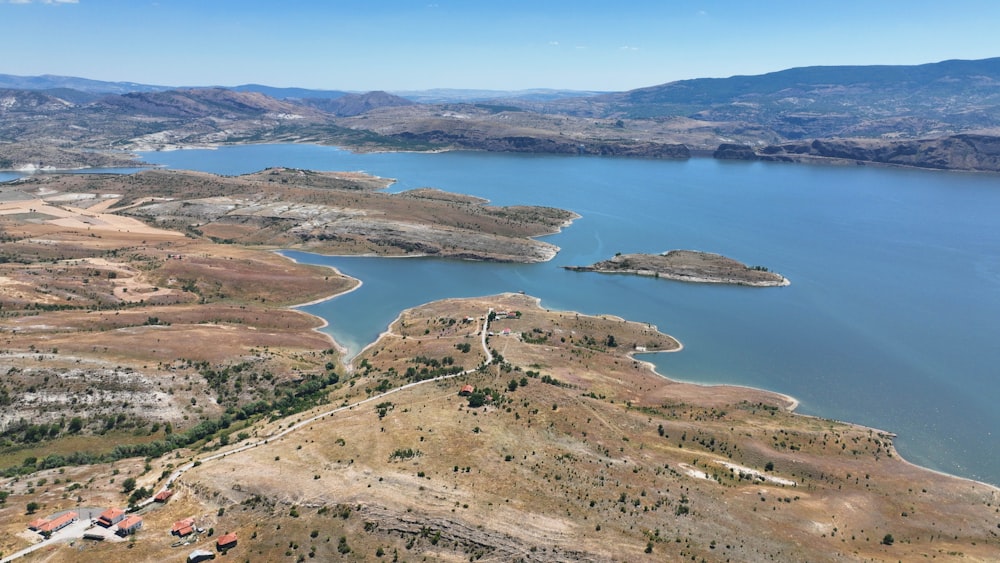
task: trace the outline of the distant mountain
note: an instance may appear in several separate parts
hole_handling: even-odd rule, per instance
[[[413,101],[381,91],[375,91],[362,94],[347,94],[336,99],[308,98],[298,100],[304,104],[314,107],[337,116],[346,117],[359,115],[374,109],[385,107],[396,107],[414,105]]]
[[[818,66],[794,68],[761,75],[685,80],[608,95],[607,100],[630,104],[699,105],[725,104],[748,99],[773,100],[798,95],[812,95],[816,97],[856,98],[877,93],[881,99],[888,92],[901,92],[910,100],[932,95],[954,95],[957,90],[994,93],[1000,80],[1000,57],[980,60],[955,60],[912,66]]]
[[[682,116],[706,121],[749,122],[768,127],[787,139],[813,138],[832,136],[876,136],[888,134],[914,136],[1000,126],[1000,57],[981,60],[954,60],[914,66],[821,66],[796,68],[755,76],[734,76],[729,78],[685,80],[613,94],[553,104],[546,111],[589,112],[594,115],[633,118],[658,118]]]
[[[69,88],[51,88],[53,89],[38,90],[38,92],[58,98],[76,105],[89,103],[101,98],[105,94],[86,92]]]
[[[105,97],[89,105],[90,108],[100,108],[125,115],[134,116],[141,115],[164,118],[188,118],[219,117],[228,119],[241,118],[251,118],[267,114],[278,114],[299,115],[305,113],[313,114],[318,112],[307,107],[279,100],[254,92],[237,92],[221,88],[171,90],[162,92],[149,92],[133,93]]]
[[[431,104],[446,103],[469,103],[511,99],[519,99],[527,101],[549,101],[567,98],[576,98],[606,94],[608,92],[549,89],[535,89],[508,91],[498,90],[453,89],[431,89],[415,91],[394,91],[393,94],[419,103]]]
[[[274,87],[256,84],[245,84],[237,86],[228,89],[239,92],[257,92],[278,99],[334,99],[339,98],[348,94],[348,92],[336,90],[319,90],[289,87],[290,88]]]
[[[35,114],[46,112],[55,112],[73,107],[73,103],[62,98],[38,91],[0,88],[0,115],[14,112]]]
[[[0,88],[32,90],[70,89],[82,92],[101,94],[122,94],[132,92],[146,92],[167,90],[171,87],[141,84],[130,82],[111,82],[94,80],[82,78],[51,75],[29,76],[20,76],[0,74]]]

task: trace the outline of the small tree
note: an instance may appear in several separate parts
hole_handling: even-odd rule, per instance
[[[32,514],[36,512],[40,507],[40,505],[36,502],[32,501],[32,502],[27,503],[26,508],[27,510],[27,514]]]
[[[130,493],[135,489],[136,485],[136,481],[133,477],[129,477],[123,481],[122,485],[122,489],[123,493]]]
[[[889,546],[893,545],[894,541],[892,534],[886,534],[883,538],[881,543],[887,546]]]

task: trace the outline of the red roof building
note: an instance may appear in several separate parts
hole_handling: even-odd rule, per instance
[[[72,511],[63,514],[41,525],[38,529],[39,533],[48,534],[57,531],[78,520],[78,514]]]
[[[122,509],[113,507],[106,510],[99,515],[97,522],[97,524],[107,528],[120,522],[125,516],[125,511]]]
[[[28,525],[29,529],[34,531],[38,531],[43,526],[49,522],[49,520],[45,518],[38,518],[31,521]]]
[[[471,385],[467,384],[462,387],[459,393],[459,395],[463,395],[463,396],[472,394],[474,391],[474,387]]]
[[[220,550],[228,549],[236,546],[237,542],[237,535],[234,533],[228,533],[218,538],[216,547]]]
[[[185,518],[185,519],[175,522],[171,530],[171,534],[176,535],[180,537],[184,537],[194,532],[194,518]]]
[[[166,489],[156,494],[154,498],[154,502],[165,503],[173,494],[173,490]]]
[[[130,515],[119,523],[116,533],[121,536],[129,535],[139,530],[142,526],[143,518],[136,515]]]

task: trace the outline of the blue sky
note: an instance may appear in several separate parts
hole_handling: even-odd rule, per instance
[[[521,89],[538,87],[598,90],[624,90],[689,78],[757,74],[798,66],[854,64],[918,64],[949,59],[975,59],[1000,56],[1000,43],[994,39],[1000,26],[1000,3],[992,0],[830,1],[676,1],[436,0],[0,0],[1,44],[0,73],[22,75],[53,74],[167,85],[234,85],[246,83],[362,91],[443,88]]]

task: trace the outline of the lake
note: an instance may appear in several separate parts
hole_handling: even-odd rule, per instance
[[[562,232],[544,238],[563,249],[550,263],[527,265],[495,264],[424,258],[400,259],[326,257],[290,251],[284,254],[299,261],[330,265],[365,282],[359,291],[303,309],[329,320],[329,333],[354,352],[373,340],[402,309],[442,298],[524,291],[540,298],[547,308],[611,314],[654,324],[685,344],[682,353],[645,355],[666,377],[709,384],[726,383],[770,389],[799,398],[801,413],[855,422],[898,433],[896,445],[905,459],[941,471],[1000,485],[1000,256],[1000,176],[849,166],[817,166],[694,159],[683,161],[453,152],[430,154],[402,153],[355,154],[330,147],[306,145],[253,145],[144,154],[143,159],[168,166],[233,175],[275,166],[330,170],[358,170],[398,180],[391,192],[427,186],[484,197],[499,205],[530,204],[569,208],[583,217]],[[672,249],[689,249],[720,253],[752,265],[763,265],[788,277],[793,285],[782,288],[753,288],[688,284],[650,278],[567,272],[559,266],[589,264],[621,252],[660,252]]]

